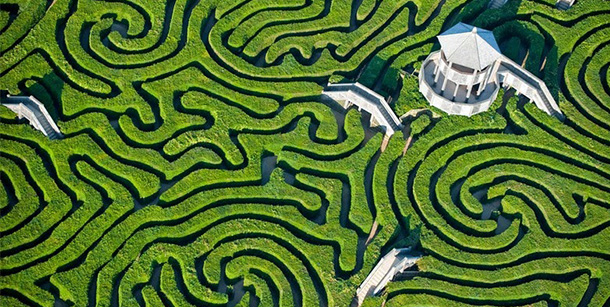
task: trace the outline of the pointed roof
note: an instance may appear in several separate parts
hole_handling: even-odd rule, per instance
[[[441,45],[441,49],[444,53],[448,61],[473,69],[481,70],[488,66],[498,59],[501,55],[499,47],[491,31],[479,28],[466,24],[460,22],[438,36],[437,37]]]

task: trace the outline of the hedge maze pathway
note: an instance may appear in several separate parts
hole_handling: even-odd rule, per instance
[[[381,297],[367,299],[364,304],[392,306],[516,306],[608,306],[610,297],[610,1],[580,0],[567,12],[554,9],[554,0],[511,0],[499,10],[487,9],[488,0],[353,0],[235,0],[112,0],[0,0],[0,88],[14,95],[33,95],[43,102],[66,137],[52,141],[19,120],[8,109],[0,107],[0,306],[225,306],[349,306],[357,288],[382,255],[397,245],[414,244],[423,254],[416,277],[391,283]],[[487,112],[471,117],[442,116],[409,123],[404,136],[397,133],[381,153],[382,133],[366,127],[367,119],[353,108],[345,112],[321,101],[322,86],[341,79],[360,82],[388,96],[399,86],[399,69],[417,66],[435,46],[435,35],[459,21],[493,30],[503,52],[546,81],[567,118],[562,123],[508,92]],[[375,222],[377,234],[364,245]],[[403,156],[407,137],[411,143]]]

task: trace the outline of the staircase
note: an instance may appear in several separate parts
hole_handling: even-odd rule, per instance
[[[380,283],[391,269],[393,264],[394,257],[391,259],[383,259],[374,269],[371,273],[365,280],[358,289],[358,306],[360,306],[364,300],[365,296],[374,295],[374,291],[378,287]]]
[[[548,114],[556,117],[563,121],[565,117],[546,86],[545,83],[530,72],[524,69],[518,64],[506,57],[502,57],[502,62],[498,71],[498,76],[503,86],[509,86],[515,88],[519,93],[524,95],[535,103],[537,107],[544,111]]]
[[[403,128],[400,121],[383,97],[359,83],[347,83],[345,84],[328,84],[327,88],[321,93],[326,96],[327,96],[336,101],[348,101],[352,104],[355,104],[359,109],[363,109],[369,113],[381,126],[385,128],[386,134],[390,136]],[[346,108],[351,104],[347,104],[343,106]]]
[[[59,139],[62,135],[60,133],[55,131],[43,113],[38,106],[32,103],[31,103],[30,107],[36,117],[39,121],[42,129],[44,130],[44,134],[51,140],[55,139]]]
[[[12,96],[8,95],[5,97],[1,97],[0,103],[15,112],[19,118],[26,118],[35,129],[39,130],[50,139],[59,139],[63,137],[59,129],[42,103],[33,96]]]
[[[373,269],[357,290],[356,294],[357,300],[357,306],[361,305],[366,297],[369,296],[376,295],[382,291],[386,286],[396,275],[401,273],[408,268],[415,265],[420,256],[411,254],[411,248],[404,248],[398,249],[394,248],[382,258]]]
[[[568,10],[572,6],[575,1],[576,0],[558,0],[556,3],[556,8],[560,10]]]
[[[491,9],[497,9],[503,6],[509,0],[491,0],[489,3],[488,8]]]

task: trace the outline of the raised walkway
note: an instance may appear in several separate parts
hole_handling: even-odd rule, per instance
[[[488,8],[493,9],[497,9],[505,5],[508,0],[490,0],[489,5],[488,3]]]
[[[525,96],[534,102],[536,106],[548,114],[563,120],[565,117],[549,91],[545,83],[533,74],[505,56],[503,56],[501,60],[501,64],[498,70],[498,78],[500,83],[504,86],[509,86],[515,89],[521,94]]]
[[[515,62],[503,55],[497,59],[489,73],[489,77],[484,82],[485,86],[478,95],[472,95],[467,100],[465,97],[467,89],[461,86],[461,90],[452,82],[447,82],[447,87],[443,92],[441,84],[444,84],[444,73],[438,73],[438,81],[435,77],[435,73],[441,60],[439,51],[430,54],[423,63],[419,75],[420,92],[426,97],[430,104],[450,114],[470,116],[487,110],[496,98],[500,86],[515,88],[518,93],[524,95],[536,104],[536,106],[548,114],[561,120],[565,118],[558,105],[544,82],[536,76]],[[464,102],[455,102],[455,97]]]
[[[575,0],[557,0],[556,3],[556,8],[560,9],[561,10],[567,10],[572,7],[573,3],[574,5]]]
[[[371,127],[380,126],[384,129],[386,136],[391,136],[397,131],[402,129],[402,125],[399,119],[382,96],[359,83],[348,83],[344,84],[329,84],[322,93],[323,94],[340,103],[346,109],[355,104],[359,110],[363,109],[371,115]]]
[[[414,256],[411,252],[411,248],[393,249],[383,257],[381,259],[357,290],[356,294],[357,300],[357,306],[361,305],[367,296],[373,296],[379,294],[395,276],[403,272],[408,268],[415,265],[420,256]]]
[[[5,106],[17,114],[19,119],[26,118],[34,128],[40,131],[50,139],[58,139],[64,137],[42,103],[33,96],[12,96],[8,95],[0,98],[1,105]]]

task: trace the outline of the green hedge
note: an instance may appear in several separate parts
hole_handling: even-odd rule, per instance
[[[578,305],[590,282],[599,282],[589,305],[602,306],[610,293],[608,253],[610,183],[607,78],[608,2],[580,0],[568,11],[555,10],[553,0],[510,1],[500,10],[487,10],[487,0],[362,1],[357,9],[352,1],[141,1],[10,1],[0,7],[0,84],[13,95],[36,95],[45,105],[65,136],[52,142],[4,108],[0,108],[0,291],[0,305],[53,305],[57,299],[76,305],[132,305],[151,304],[226,306],[235,283],[242,279],[246,293],[239,303],[242,307],[257,299],[261,305],[290,305],[300,296],[302,305],[346,306],[379,258],[393,247],[412,245],[424,254],[418,265],[419,277],[390,284],[383,295],[365,304],[466,306],[477,305]],[[398,113],[429,107],[417,90],[417,79],[409,76],[400,82],[401,72],[419,69],[424,58],[439,45],[434,37],[460,20],[493,30],[498,41],[520,42],[504,52],[514,59],[523,46],[528,54],[525,67],[544,80],[567,117],[563,123],[528,104],[500,96],[489,111],[469,118],[453,116],[434,118],[422,115],[410,123],[411,146],[407,148],[402,133],[395,134],[381,153],[382,131],[363,127],[365,117],[319,96],[327,81],[353,80],[368,85],[387,97],[404,84],[394,106]],[[480,219],[487,200],[499,203],[489,220]],[[230,284],[226,292],[218,289],[221,275]],[[498,222],[508,218],[510,226],[499,232]],[[277,159],[270,175],[267,161]],[[377,231],[365,247],[374,224]]]

